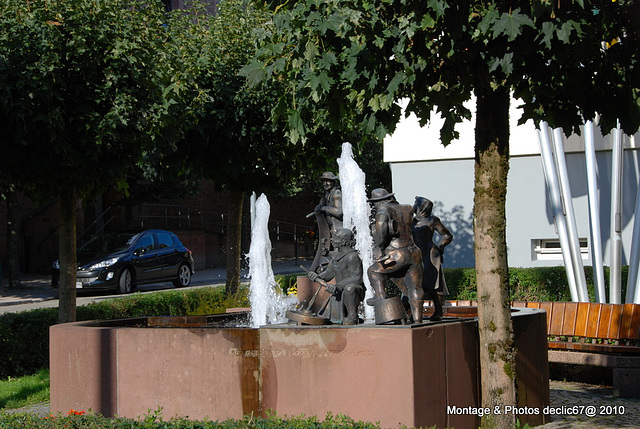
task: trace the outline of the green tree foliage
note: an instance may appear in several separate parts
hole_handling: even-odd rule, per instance
[[[564,127],[566,132],[577,131],[584,120],[599,114],[601,130],[606,134],[619,119],[625,132],[634,133],[640,124],[638,97],[638,54],[637,6],[630,0],[585,2],[527,1],[364,0],[306,0],[288,2],[272,1],[270,6],[280,11],[266,35],[260,53],[243,71],[251,82],[262,82],[266,79],[288,82],[290,90],[281,97],[277,114],[287,118],[291,142],[304,141],[324,127],[341,128],[344,111],[353,113],[362,133],[380,138],[393,131],[403,112],[396,101],[406,99],[405,114],[415,113],[425,125],[434,109],[445,119],[440,135],[445,146],[458,136],[454,125],[472,115],[464,103],[476,96],[476,122],[474,226],[481,342],[489,346],[481,351],[483,405],[491,406],[515,403],[514,379],[501,368],[512,367],[515,354],[508,304],[508,272],[505,235],[505,205],[509,156],[508,112],[511,93],[523,100],[524,119],[546,120],[554,127]],[[509,427],[514,424],[512,415],[484,417],[483,426]]]
[[[162,115],[166,109],[163,95],[164,85],[160,85],[164,24],[160,8],[135,2],[70,0],[62,2],[2,0],[0,24],[0,117],[3,143],[2,175],[16,177],[24,187],[46,195],[57,194],[61,188],[76,188],[80,196],[106,188],[122,177],[127,168],[137,163],[144,144],[151,138],[152,119]]]
[[[195,123],[176,147],[177,153],[184,156],[184,163],[203,173],[223,189],[262,192],[283,187],[292,176],[323,158],[320,148],[291,148],[283,135],[286,130],[281,122],[271,120],[271,111],[285,88],[277,82],[246,88],[245,79],[237,73],[255,55],[257,38],[261,30],[271,18],[272,12],[236,0],[225,0],[219,3],[216,15],[207,14],[195,8],[172,12],[171,37],[180,65],[179,73],[192,84],[190,96],[200,101],[193,109]]]
[[[279,114],[289,116],[290,139],[296,141],[325,126],[342,127],[340,119],[345,112],[357,112],[360,132],[382,138],[394,129],[402,112],[396,101],[407,98],[406,114],[416,113],[424,126],[435,108],[446,120],[440,134],[445,145],[458,136],[453,125],[471,116],[464,104],[480,86],[504,86],[523,99],[524,119],[545,119],[553,126],[564,126],[568,132],[577,131],[583,120],[600,113],[603,132],[609,131],[619,118],[627,133],[633,133],[640,124],[635,84],[638,80],[637,52],[639,11],[632,1],[601,0],[596,2],[508,1],[487,2],[477,1],[448,2],[443,0],[414,1],[406,0],[333,1],[305,0],[291,3],[271,2],[271,6],[285,12],[276,16],[259,54],[243,71],[251,82],[261,82],[268,76],[291,81],[290,90],[282,96]],[[307,112],[327,121],[308,122],[300,120]]]
[[[164,49],[167,37],[165,16],[160,2],[71,0],[59,1],[36,1],[0,0],[0,139],[4,150],[0,161],[0,179],[4,183],[14,183],[34,195],[45,196],[60,195],[62,204],[60,237],[61,289],[60,321],[75,320],[75,198],[89,197],[116,184],[123,184],[127,172],[140,161],[143,154],[150,145],[166,142],[155,138],[160,127],[170,129],[178,114],[171,114],[179,99],[181,81],[173,80]]]
[[[191,97],[201,101],[194,109],[194,125],[175,148],[186,165],[211,180],[221,189],[230,191],[227,244],[227,291],[232,295],[238,288],[241,256],[240,237],[243,201],[246,193],[251,191],[280,193],[292,188],[295,179],[326,158],[322,150],[325,144],[291,147],[285,136],[285,124],[281,121],[271,121],[271,112],[285,88],[279,81],[247,88],[246,79],[237,73],[255,55],[257,35],[272,16],[272,12],[234,0],[225,0],[219,3],[216,15],[207,14],[197,8],[172,12],[171,37],[181,68],[180,72],[191,84]]]

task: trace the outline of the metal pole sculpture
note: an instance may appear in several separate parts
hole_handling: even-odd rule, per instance
[[[544,122],[541,122],[538,134],[544,171],[554,213],[554,217],[561,245],[563,258],[568,279],[572,301],[577,302],[581,301],[578,291],[573,262],[569,249],[569,242],[566,221],[563,211],[562,206],[559,183],[555,166],[553,162],[553,156],[551,150],[551,145],[549,139],[548,128]]]
[[[640,184],[638,184],[634,219],[634,223],[632,237],[632,244],[629,263],[629,271],[627,287],[626,302],[629,303],[640,303],[640,289],[637,284],[640,265]],[[630,136],[631,142],[631,146],[635,148],[634,136]]]
[[[613,304],[621,304],[621,276],[622,254],[622,219],[621,215],[622,207],[622,183],[623,145],[621,132],[619,124],[613,132],[612,167],[611,217],[610,254],[610,295],[609,302]]]
[[[570,189],[569,176],[567,169],[562,133],[562,129],[558,128],[553,130],[554,153],[560,185],[561,198],[565,215],[569,242],[572,261],[575,274],[576,285],[580,301],[585,302],[589,301],[583,262],[580,248],[580,244],[573,204],[572,194]]]
[[[584,130],[585,152],[587,176],[590,229],[591,244],[590,243],[594,282],[597,300],[602,303],[606,300],[604,274],[603,264],[604,260],[602,250],[599,204],[596,166],[593,121],[585,121]]]

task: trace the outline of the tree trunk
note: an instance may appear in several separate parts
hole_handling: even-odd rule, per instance
[[[16,186],[10,183],[7,190],[7,249],[8,269],[7,276],[9,288],[18,288],[22,287],[20,279],[19,248],[19,234],[20,228],[18,216],[18,202]]]
[[[504,415],[504,405],[516,405],[515,376],[515,352],[508,289],[508,268],[506,248],[506,202],[507,176],[509,165],[509,91],[501,87],[495,91],[489,88],[476,90],[477,101],[475,163],[474,218],[475,253],[477,280],[482,405],[491,409],[492,413],[482,418],[482,428],[513,428],[515,423],[514,414]]]
[[[241,245],[242,241],[242,216],[245,192],[235,190],[230,192],[228,206],[229,208],[227,222],[226,284],[226,292],[227,296],[234,295],[238,290],[240,282],[241,268],[242,249]]]
[[[61,191],[60,198],[60,218],[59,241],[59,259],[60,269],[59,300],[58,323],[72,322],[76,320],[76,277],[77,267],[76,244],[76,202],[75,189]]]

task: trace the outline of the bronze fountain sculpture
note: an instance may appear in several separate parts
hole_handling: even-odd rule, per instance
[[[305,217],[309,218],[315,216],[318,227],[318,247],[310,271],[316,271],[321,265],[326,264],[331,250],[331,238],[336,231],[342,227],[342,220],[343,216],[342,207],[342,193],[339,184],[339,178],[331,172],[324,172],[318,179],[321,181],[323,190],[321,200],[314,210]]]
[[[367,275],[375,296],[367,300],[367,304],[374,307],[375,324],[419,323],[423,322],[424,300],[429,299],[434,302],[435,310],[429,321],[441,321],[443,316],[443,299],[448,292],[442,269],[444,248],[451,243],[453,236],[437,217],[432,215],[433,203],[424,197],[417,197],[413,206],[398,203],[394,195],[383,188],[373,189],[367,201],[373,205],[373,220],[371,226],[374,262],[367,270]],[[341,323],[347,325],[362,323],[357,311],[364,298],[364,291],[362,261],[354,248],[353,231],[342,227],[342,198],[338,176],[330,172],[325,172],[319,177],[324,191],[319,204],[307,217],[315,216],[318,224],[319,236],[318,246],[312,266],[308,270],[308,277],[319,285],[310,299],[300,303],[296,309],[286,312],[289,320],[304,324],[320,324]],[[388,279],[402,292],[402,297],[388,297],[384,285]],[[330,295],[321,305],[315,302],[321,289]],[[433,240],[434,231],[442,237],[437,245]]]
[[[433,202],[424,197],[416,196],[413,208],[415,215],[412,232],[415,243],[420,249],[422,253],[423,268],[422,285],[426,299],[430,299],[434,302],[435,311],[429,320],[434,321],[442,320],[443,312],[443,297],[449,294],[442,268],[444,249],[453,240],[453,236],[437,216],[432,216]],[[437,245],[433,240],[434,231],[442,237]]]

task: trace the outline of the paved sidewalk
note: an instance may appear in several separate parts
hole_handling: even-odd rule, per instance
[[[57,290],[51,287],[51,280],[50,276],[44,275],[25,275],[21,278],[22,288],[18,288],[8,289],[6,279],[4,279],[4,287],[0,296],[0,306],[17,305],[35,303],[43,301],[58,300]],[[225,283],[226,275],[226,267],[215,267],[207,269],[196,271],[192,278],[192,282],[190,287],[219,285]],[[310,265],[311,261],[306,259],[299,258],[297,259],[281,259],[272,261],[273,270],[275,274],[288,274],[303,273],[301,266],[306,266]],[[145,291],[171,289],[175,288],[171,283],[161,283],[163,284],[145,285],[141,285],[139,289]],[[247,280],[248,273],[249,269],[243,269],[243,280]]]
[[[640,399],[628,398],[613,398],[612,389],[587,384],[568,382],[550,381],[550,399],[551,407],[567,412],[566,414],[551,416],[551,422],[537,427],[542,428],[582,428],[603,429],[626,428],[638,428],[640,424]],[[593,417],[585,415],[593,411],[595,415]],[[568,413],[583,411],[577,415]]]

